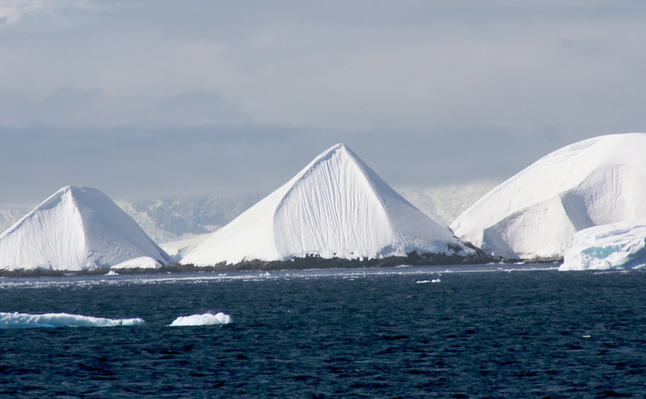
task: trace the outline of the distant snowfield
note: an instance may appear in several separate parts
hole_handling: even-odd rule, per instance
[[[5,231],[9,228],[34,208],[34,206],[12,205],[6,204],[8,205],[0,205],[0,233]]]
[[[247,194],[243,195],[217,195],[210,197],[190,197],[179,199],[157,199],[145,201],[144,200],[132,202],[124,201],[117,201],[118,205],[142,227],[147,234],[156,242],[160,244],[190,239],[196,236],[210,233],[224,226],[251,206],[260,200],[263,196],[256,194]]]
[[[458,216],[476,202],[488,192],[501,182],[482,181],[480,182],[471,182],[438,186],[426,187],[412,186],[396,187],[396,191],[412,204],[427,215],[436,216],[448,224],[452,223]]]

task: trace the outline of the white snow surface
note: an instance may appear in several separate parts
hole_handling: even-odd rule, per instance
[[[60,327],[103,327],[126,326],[134,326],[144,324],[144,320],[139,318],[123,319],[113,319],[62,313],[30,314],[14,312],[15,313],[0,312],[0,328],[10,329],[27,328]]]
[[[573,236],[571,244],[564,254],[564,262],[558,269],[562,271],[575,270],[637,269],[646,267],[646,219],[630,221],[592,227],[578,232]]]
[[[174,320],[169,326],[191,326],[214,325],[219,325],[232,323],[233,321],[231,317],[221,312],[214,314],[209,313],[201,314],[197,314],[189,316],[181,316]]]
[[[126,269],[134,269],[138,268],[143,269],[158,269],[163,266],[160,262],[150,257],[144,256],[136,258],[127,260],[116,265],[111,266],[111,269],[117,269],[115,270]]]
[[[223,262],[233,264],[249,260],[282,261],[314,254],[326,258],[374,258],[405,255],[411,251],[453,254],[447,245],[454,245],[462,254],[473,251],[465,247],[442,221],[425,215],[393,190],[350,150],[341,143],[322,153],[292,179],[221,229],[213,233],[209,238],[186,255],[180,263],[202,266],[212,265]]]
[[[164,243],[159,246],[172,257],[175,261],[179,261],[183,256],[191,251],[210,237],[214,233],[208,233],[206,234],[198,235],[190,238],[181,240]]]
[[[0,267],[10,269],[40,268],[71,271],[88,270],[115,265],[138,257],[149,257],[164,265],[168,265],[170,257],[150,239],[136,223],[102,192],[93,188],[68,186],[58,191],[0,235]]]
[[[602,136],[582,141],[562,148],[544,157],[493,189],[459,216],[451,225],[457,236],[492,254],[514,258],[561,257],[577,231],[593,226],[646,217],[646,133],[631,133]]]

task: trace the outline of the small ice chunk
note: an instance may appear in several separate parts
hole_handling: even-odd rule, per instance
[[[169,326],[191,326],[214,325],[219,325],[232,323],[233,321],[231,317],[221,312],[215,314],[215,315],[211,313],[199,314],[188,316],[181,316],[174,320]]]
[[[558,270],[579,270],[628,269],[644,268],[646,264],[646,219],[629,221],[597,226],[585,229],[578,232],[573,236],[571,244],[564,254],[564,262]]]

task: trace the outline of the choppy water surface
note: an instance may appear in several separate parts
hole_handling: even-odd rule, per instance
[[[403,397],[493,398],[534,397],[541,398],[646,397],[646,272],[559,272],[548,266],[518,266],[512,267],[487,266],[452,269],[440,268],[403,268],[364,270],[183,275],[134,277],[101,277],[0,280],[0,312],[27,314],[62,313],[112,319],[142,318],[146,324],[108,327],[0,328],[0,393],[1,397],[122,398],[145,396],[198,398],[227,397],[333,398],[342,397],[390,398]],[[234,321],[229,324],[168,327],[177,317],[222,312]]]

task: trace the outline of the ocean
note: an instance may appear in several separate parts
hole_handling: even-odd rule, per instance
[[[190,274],[13,279],[0,279],[0,310],[5,317],[0,329],[0,397],[5,398],[424,398],[546,398],[646,397],[646,272],[558,272],[554,265],[482,265],[474,266],[292,271],[262,273]],[[68,327],[46,327],[13,323],[11,317],[46,313],[65,313]],[[168,326],[181,316],[221,313],[231,317],[229,324]],[[106,327],[82,327],[82,315],[114,320],[140,318],[144,322]]]

